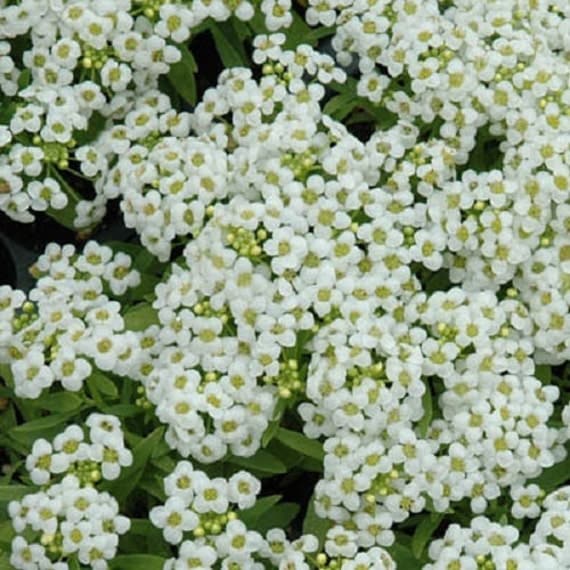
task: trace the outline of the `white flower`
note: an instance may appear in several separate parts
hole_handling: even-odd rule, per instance
[[[38,349],[31,349],[24,358],[15,362],[12,366],[12,372],[14,377],[15,391],[17,396],[25,398],[38,398],[44,388],[51,386],[54,380],[53,373],[49,367],[45,364],[45,358],[43,353]]]
[[[246,471],[239,471],[232,476],[228,481],[228,486],[229,500],[238,505],[239,509],[246,509],[252,507],[255,503],[256,497],[261,489],[261,484],[259,480]]]
[[[357,553],[357,546],[356,541],[357,535],[352,531],[345,530],[342,526],[336,525],[326,532],[325,550],[328,555],[333,556],[342,556],[347,558],[351,558]]]
[[[196,512],[201,513],[214,512],[220,514],[224,513],[228,510],[229,502],[229,496],[228,483],[222,478],[217,478],[210,480],[202,480],[197,481],[194,490],[195,495],[192,506]]]
[[[170,497],[163,506],[154,507],[149,514],[149,518],[154,525],[163,530],[163,535],[166,541],[172,544],[176,544],[181,542],[183,537],[183,533],[195,529],[199,523],[199,519],[195,512],[188,509],[184,501],[178,497]]]

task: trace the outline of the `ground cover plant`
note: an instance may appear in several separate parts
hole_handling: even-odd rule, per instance
[[[248,0],[26,0],[0,2],[0,379],[0,569],[235,570],[570,570],[570,39],[570,5],[543,0],[472,1]]]

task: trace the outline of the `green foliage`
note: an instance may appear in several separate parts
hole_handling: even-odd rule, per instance
[[[254,506],[241,512],[240,513],[239,517],[249,528],[257,528],[257,523],[262,516],[269,511],[273,512],[273,508],[280,500],[282,495],[270,495],[272,496],[263,497],[257,500]]]
[[[17,485],[0,485],[0,502],[2,502],[14,500],[18,500],[30,493],[34,492],[34,488],[24,485]]]
[[[106,489],[117,498],[120,503],[124,503],[126,499],[137,485],[155,449],[163,437],[165,429],[163,426],[157,428],[145,438],[140,441],[132,450],[133,456],[133,462],[131,466],[122,469],[120,477],[116,480],[105,484]]]
[[[241,457],[231,456],[230,463],[246,469],[252,471],[252,473],[257,474],[261,477],[266,477],[270,475],[281,474],[287,472],[287,465],[267,450],[259,449],[256,454],[251,457]]]
[[[310,499],[303,523],[302,529],[304,534],[312,534],[316,536],[319,542],[320,549],[322,550],[324,543],[326,534],[331,525],[330,520],[321,518],[317,515],[314,506],[314,494]]]
[[[425,381],[425,392],[422,398],[422,402],[424,414],[420,420],[417,425],[418,431],[421,437],[426,437],[428,431],[433,417],[433,403],[432,398],[431,387],[428,381]]]
[[[192,106],[196,105],[197,99],[197,93],[195,73],[197,72],[197,64],[191,52],[182,44],[177,46],[181,53],[181,60],[170,67],[170,70],[167,76],[169,81],[179,96]]]
[[[411,546],[413,555],[418,559],[422,558],[425,549],[433,534],[437,529],[441,523],[443,518],[443,514],[433,513],[424,517],[421,523],[417,526],[413,537]]]
[[[301,433],[282,428],[277,429],[276,437],[281,443],[305,456],[310,457],[322,462],[324,458],[324,451],[321,443],[307,437]]]
[[[250,67],[249,59],[239,36],[231,22],[213,23],[210,30],[222,62],[226,68],[247,66],[245,67]]]
[[[149,303],[140,303],[130,308],[123,316],[125,323],[125,328],[132,331],[142,331],[154,324],[158,324],[159,323],[157,311]]]
[[[163,557],[147,554],[132,554],[128,555],[117,555],[109,564],[109,568],[113,570],[162,570],[166,559],[162,558]]]

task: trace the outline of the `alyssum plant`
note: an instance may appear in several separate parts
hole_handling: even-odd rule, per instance
[[[251,27],[233,20],[228,41],[237,54],[251,47],[251,66],[228,65],[191,112],[184,110],[170,83],[151,78],[125,83],[125,101],[111,112],[71,160],[94,185],[98,205],[115,200],[127,227],[134,229],[142,244],[90,241],[81,246],[49,244],[30,270],[38,282],[29,293],[7,286],[0,287],[0,355],[4,409],[0,416],[5,466],[0,497],[7,505],[0,541],[7,565],[23,569],[107,568],[337,570],[522,570],[570,568],[569,399],[567,364],[570,349],[569,52],[566,9],[539,0],[498,2],[311,2],[302,10],[309,26],[318,26],[307,44],[298,36],[311,30],[286,3],[231,6]],[[20,103],[5,127],[5,209],[25,220],[44,159],[26,128],[28,163],[12,137],[26,105]],[[123,18],[149,45],[176,21],[188,28],[203,4],[195,3],[125,4],[114,17],[106,9],[93,21],[117,31]],[[56,77],[48,88],[40,71],[27,88],[39,98],[83,80],[50,55]],[[65,27],[48,18],[33,42],[53,48]],[[38,3],[55,13],[96,12],[95,2]],[[29,3],[3,7],[4,21],[18,22]],[[5,97],[15,97],[16,89],[6,58]],[[323,53],[313,39],[330,35],[331,54]],[[69,34],[85,58],[90,39]],[[89,226],[99,218],[78,206],[72,213],[89,218]],[[203,17],[223,18],[214,1]],[[32,61],[38,46],[23,52],[23,61]],[[105,87],[104,63],[95,78]]]

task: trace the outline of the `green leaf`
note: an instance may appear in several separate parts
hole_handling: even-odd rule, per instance
[[[50,207],[45,211],[49,216],[54,219],[60,224],[71,230],[75,230],[74,221],[76,217],[76,206],[83,198],[67,181],[55,166],[49,165],[47,173],[58,181],[62,190],[66,195],[68,199],[67,205],[62,209],[56,210]]]
[[[145,411],[140,407],[133,404],[117,404],[117,405],[101,407],[101,412],[108,414],[116,415],[118,417],[132,417],[141,414]]]
[[[158,556],[147,554],[131,554],[129,555],[119,555],[109,562],[109,567],[114,570],[162,570],[166,559]]]
[[[254,528],[263,534],[272,528],[276,528],[286,529],[288,525],[292,522],[299,512],[300,506],[295,503],[282,503],[273,507],[258,518]]]
[[[536,378],[540,380],[546,384],[550,384],[552,379],[552,367],[548,365],[537,365],[535,369],[535,374]]]
[[[28,442],[32,442],[39,437],[49,438],[54,431],[56,432],[63,427],[66,422],[74,413],[64,413],[62,414],[54,414],[34,420],[12,428],[7,434],[19,441]]]
[[[148,303],[141,303],[128,310],[123,316],[126,329],[133,331],[142,331],[154,324],[158,324],[159,322],[157,311]]]
[[[161,535],[161,530],[154,526],[148,518],[143,518],[141,519],[131,519],[131,526],[129,530],[129,534],[133,534],[146,537],[159,538]]]
[[[14,485],[0,485],[0,502],[5,502],[14,500],[18,500],[28,494],[35,492],[34,488],[29,486],[13,484]]]
[[[421,419],[418,423],[417,426],[419,434],[421,437],[425,438],[428,432],[433,416],[433,403],[432,399],[431,388],[428,381],[425,384],[425,390],[424,394],[422,398],[422,403],[424,414]]]
[[[355,93],[349,92],[342,93],[331,98],[326,104],[323,110],[324,113],[337,120],[342,120],[352,112],[357,106],[359,102]]]
[[[282,461],[266,450],[259,449],[253,457],[242,457],[232,456],[229,462],[249,470],[256,470],[263,473],[274,474],[279,474],[287,472],[287,467]]]
[[[235,30],[228,22],[224,23],[213,23],[210,29],[219,55],[223,63],[226,68],[235,67],[249,67],[249,60],[238,35]]]
[[[570,481],[570,455],[566,459],[544,470],[542,474],[536,478],[527,482],[530,483],[534,483],[536,484],[547,493],[548,493],[565,484]]]
[[[0,552],[3,550],[9,550],[11,542],[16,533],[13,528],[11,520],[7,520],[0,522],[0,545],[4,545],[0,547]]]
[[[7,552],[0,551],[0,570],[13,570],[13,567],[10,562],[10,554]]]
[[[9,123],[13,117],[15,112],[18,107],[14,100],[7,101],[3,100],[0,106],[0,124],[5,125]]]
[[[31,70],[27,68],[20,73],[17,83],[20,92],[30,85],[32,77],[31,76]]]
[[[311,439],[301,433],[289,430],[281,427],[277,432],[276,439],[291,449],[299,452],[305,456],[313,458],[319,461],[323,461],[324,457],[323,447],[321,443],[313,439]]]
[[[264,448],[268,445],[278,432],[280,423],[277,421],[271,421],[266,431],[264,433],[261,442],[262,447]]]
[[[131,466],[122,469],[120,477],[107,485],[107,490],[122,503],[136,486],[143,474],[146,466],[155,448],[162,439],[165,429],[163,426],[156,429],[144,439],[139,442],[132,450],[133,456],[133,462]]]
[[[398,569],[402,569],[409,570],[419,568],[418,560],[415,558],[410,549],[399,541],[400,535],[396,539],[396,543],[389,547],[387,549],[396,563]]]
[[[416,529],[412,541],[412,552],[417,559],[421,559],[425,548],[432,536],[439,526],[443,518],[443,514],[431,514],[426,516]]]
[[[34,400],[32,405],[37,408],[52,411],[58,411],[64,413],[70,413],[79,410],[83,403],[82,398],[76,394],[69,392],[58,392],[56,393],[43,395],[36,400]]]
[[[257,500],[254,506],[240,512],[240,520],[250,528],[254,528],[259,518],[276,505],[282,497],[281,495],[270,495],[272,496],[263,497]]]
[[[170,70],[167,76],[170,82],[178,94],[186,101],[193,106],[197,103],[197,95],[195,73],[197,70],[197,64],[191,52],[183,45],[176,45],[181,53],[181,60],[170,66]]]
[[[5,381],[5,382],[8,386],[13,387],[14,384],[13,379],[13,375],[11,369],[11,365],[6,363],[2,363],[1,365],[0,363],[0,378]]]
[[[80,131],[78,130],[74,132],[74,138],[79,146],[87,145],[96,140],[100,133],[104,130],[106,122],[105,117],[97,112],[94,112],[89,119],[88,124],[88,129]]]
[[[298,15],[296,11],[291,11],[293,18],[292,24],[289,27],[286,32],[286,40],[284,44],[284,48],[289,49],[294,49],[299,45],[308,43],[313,46],[316,45],[316,39],[311,33],[313,30],[307,25],[302,17]]]
[[[90,390],[98,392],[112,399],[118,398],[119,392],[115,383],[107,376],[98,370],[94,370],[86,382]]]
[[[304,534],[312,534],[316,536],[319,541],[319,550],[322,550],[327,532],[331,525],[329,520],[319,517],[316,513],[314,505],[314,494],[309,502],[302,529]]]

